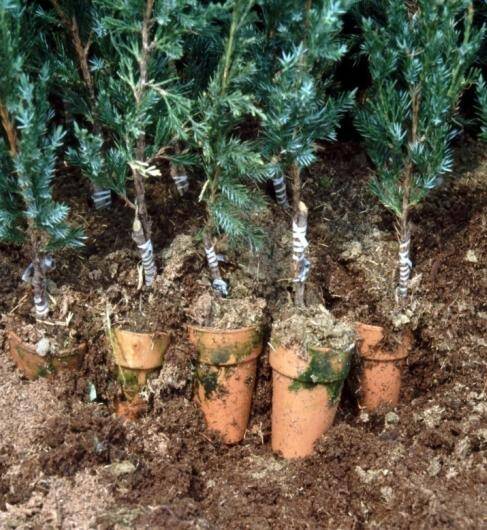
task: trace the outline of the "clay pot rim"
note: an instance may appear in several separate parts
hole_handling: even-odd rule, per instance
[[[356,327],[359,326],[372,330],[379,330],[383,331],[384,330],[384,326],[374,324],[370,324],[359,321],[355,321],[354,323]]]
[[[398,351],[391,352],[377,351],[378,352],[370,351],[365,354],[359,351],[359,356],[363,359],[367,361],[382,362],[391,362],[403,360],[407,358],[409,354],[408,348],[402,348],[400,343],[398,346]]]
[[[117,345],[117,348],[112,347],[113,360],[117,366],[127,369],[140,371],[147,370],[154,370],[160,368],[164,362],[164,358],[171,341],[171,333],[162,331],[150,332],[135,332],[127,330],[119,326],[113,326],[113,338]],[[163,350],[160,354],[155,353],[156,360],[153,359],[153,362],[147,362],[147,359],[141,359],[139,355],[125,355],[124,350],[121,345],[123,336],[127,337],[138,338],[142,340],[150,340],[152,345],[157,340],[162,342]]]
[[[237,328],[227,329],[223,329],[216,327],[207,326],[203,326],[188,324],[188,329],[192,329],[194,331],[201,333],[207,333],[214,334],[212,333],[223,334],[232,334],[239,333],[247,331],[255,331],[259,332],[261,327],[262,326],[256,325],[248,326]]]
[[[41,359],[61,359],[66,357],[70,357],[82,352],[86,351],[87,347],[87,342],[82,342],[70,348],[61,351],[54,354],[49,353],[44,356],[38,354],[34,346],[30,343],[23,340],[12,330],[7,331],[8,340],[14,340],[18,342],[23,348],[27,350],[32,354],[37,356]]]
[[[190,342],[195,346],[198,352],[197,359],[197,363],[215,367],[233,366],[252,361],[259,357],[262,354],[264,347],[262,339],[261,327],[256,325],[232,329],[222,329],[211,327],[196,326],[189,324],[187,328]],[[216,341],[219,337],[226,340],[235,341],[235,344],[226,346],[231,352],[226,359],[218,359],[213,356],[212,348],[207,352],[198,348],[197,342],[209,340]],[[241,339],[246,343],[252,344],[250,351],[245,355],[239,355],[238,348],[239,336],[244,335]]]
[[[117,326],[113,326],[113,329],[115,329],[131,335],[138,336],[147,336],[147,335],[160,337],[161,336],[165,336],[169,338],[170,338],[170,332],[161,331],[147,332],[138,332],[132,331],[121,326],[115,325]]]
[[[391,362],[403,360],[408,357],[412,342],[411,332],[406,329],[403,333],[401,342],[399,342],[393,351],[384,351],[379,346],[384,337],[384,327],[365,323],[363,323],[358,321],[354,323],[359,337],[357,350],[359,357],[365,360],[379,362]],[[375,344],[371,346],[367,352],[361,351],[360,345],[363,341],[358,330],[361,328],[367,330],[374,331],[381,335],[380,340]]]
[[[273,370],[288,378],[302,382],[309,382],[303,375],[310,363],[311,357],[307,360],[302,358],[298,353],[298,346],[286,347],[282,345],[274,346],[271,344],[271,350],[269,356],[269,362]],[[348,376],[354,349],[347,350],[339,350],[329,347],[318,347],[307,345],[307,351],[313,350],[319,353],[325,353],[329,352],[342,357],[343,366],[339,373],[332,373],[329,377],[314,381],[317,384],[327,384],[345,380]],[[292,355],[293,361],[286,363],[284,352]],[[279,350],[283,352],[278,354]]]

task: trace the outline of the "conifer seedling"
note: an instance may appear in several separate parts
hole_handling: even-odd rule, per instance
[[[64,133],[61,127],[49,125],[54,115],[47,99],[51,73],[46,64],[37,72],[31,72],[28,64],[29,53],[32,49],[31,35],[26,24],[28,14],[20,1],[12,0],[0,0],[0,114],[2,129],[0,136],[0,239],[29,249],[31,263],[22,276],[23,280],[32,282],[36,318],[43,319],[48,315],[49,310],[46,286],[46,274],[53,266],[52,252],[63,247],[77,247],[83,244],[83,235],[80,229],[71,227],[67,221],[69,210],[65,204],[54,201],[52,195],[52,184],[55,174],[57,154],[62,146]]]
[[[334,98],[326,92],[333,79],[332,66],[343,57],[347,48],[340,35],[343,16],[354,2],[349,0],[310,2],[300,2],[289,0],[285,2],[267,2],[263,8],[266,25],[263,48],[261,95],[265,117],[263,122],[264,150],[267,159],[278,203],[286,207],[288,203],[285,176],[290,177],[292,188],[293,222],[294,301],[297,306],[304,305],[304,285],[309,273],[310,264],[306,257],[307,206],[301,201],[302,171],[316,161],[316,142],[320,139],[335,141],[340,119],[353,104],[354,93],[343,93]]]
[[[130,2],[110,0],[93,0],[98,14],[96,32],[99,37],[109,37],[113,53],[111,69],[116,74],[108,79],[100,97],[99,112],[102,123],[111,133],[113,140],[106,157],[106,169],[92,173],[109,175],[111,179],[106,185],[117,193],[134,212],[132,237],[140,253],[146,285],[151,287],[156,275],[156,266],[153,253],[152,234],[152,224],[147,205],[145,180],[161,174],[154,164],[157,158],[166,158],[178,163],[185,163],[185,157],[182,153],[178,154],[178,142],[187,138],[191,106],[184,89],[175,72],[174,63],[182,57],[184,35],[198,27],[197,1],[191,0],[177,0],[170,2],[159,0],[135,0]],[[81,140],[78,155],[82,164],[95,164],[93,155],[100,149],[101,138],[80,129],[77,134]],[[130,174],[133,180],[135,197],[130,200],[127,182]]]
[[[220,296],[227,296],[230,288],[221,275],[213,238],[220,233],[226,234],[231,242],[246,242],[255,248],[261,243],[262,234],[253,221],[253,214],[263,207],[264,203],[257,184],[266,180],[266,168],[256,142],[240,139],[237,128],[249,116],[262,118],[262,112],[256,107],[252,86],[255,74],[255,65],[252,51],[255,38],[253,0],[236,0],[225,3],[225,7],[232,10],[229,28],[224,43],[222,56],[206,90],[197,101],[197,109],[193,132],[200,156],[200,163],[205,177],[199,198],[206,204],[206,221],[203,230],[204,247],[215,293]]]
[[[97,15],[95,8],[91,1],[84,2],[81,7],[80,2],[71,0],[49,0],[51,10],[44,10],[40,5],[37,9],[37,16],[55,29],[44,37],[47,54],[51,55],[60,94],[68,109],[75,117],[74,131],[82,147],[87,138],[79,123],[89,127],[92,138],[97,140],[98,152],[90,153],[95,159],[89,164],[81,164],[80,169],[92,184],[92,199],[94,207],[98,209],[111,207],[111,190],[105,186],[106,176],[99,173],[107,169],[100,160],[104,157],[108,141],[106,133],[102,128],[99,109],[100,101],[100,89],[103,90],[104,77],[111,75],[99,54],[100,50],[106,48],[109,43],[107,39],[100,39],[95,30]],[[72,156],[72,162],[82,162],[80,156]],[[73,155],[75,152],[71,147],[70,151]]]
[[[472,31],[473,11],[472,1],[454,0],[404,2],[400,0],[382,0],[380,4],[385,20],[363,19],[364,53],[368,56],[372,83],[365,104],[356,117],[356,124],[364,138],[368,153],[376,169],[371,188],[382,204],[395,215],[399,250],[399,277],[396,296],[400,308],[407,300],[412,264],[410,255],[411,239],[410,213],[440,183],[443,175],[452,171],[453,161],[451,142],[456,133],[455,124],[460,96],[468,85],[472,83],[472,64],[481,42],[483,31]]]

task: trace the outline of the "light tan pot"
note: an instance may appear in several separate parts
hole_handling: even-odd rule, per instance
[[[392,407],[398,404],[400,395],[402,370],[412,344],[412,334],[408,331],[404,332],[401,341],[393,351],[384,350],[380,344],[384,337],[384,328],[357,322],[356,329],[359,338],[358,347],[360,358],[359,381],[359,399],[360,407],[370,412],[375,411],[381,407]]]
[[[140,333],[114,328],[111,337],[111,344],[115,362],[118,368],[118,379],[122,386],[127,399],[134,399],[140,390],[147,382],[149,376],[155,372],[162,366],[165,354],[170,342],[170,338],[169,334],[161,332],[151,333]]]
[[[287,348],[277,346],[271,350],[269,359],[273,372],[272,427],[272,450],[288,459],[305,457],[313,453],[315,443],[321,435],[327,431],[333,423],[340,398],[343,385],[350,368],[351,352],[341,352],[326,348],[308,348],[308,359],[304,359],[299,353],[299,347]]]
[[[49,354],[45,356],[38,355],[34,346],[21,340],[15,332],[9,330],[8,335],[10,355],[15,364],[27,379],[34,380],[40,377],[48,376],[60,371],[78,370],[81,367],[83,356],[86,350],[86,342],[72,348],[60,352],[55,355]]]
[[[198,358],[195,381],[195,398],[203,412],[208,429],[217,432],[225,443],[232,444],[241,441],[244,436],[249,420],[252,397],[255,385],[257,365],[257,359],[262,351],[262,335],[256,326],[230,330],[220,330],[212,328],[189,326],[189,339],[196,349]]]

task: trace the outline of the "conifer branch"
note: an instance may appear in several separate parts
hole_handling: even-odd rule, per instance
[[[483,37],[484,29],[472,33],[473,9],[471,1],[455,0],[448,2],[431,2],[424,0],[406,4],[400,0],[387,0],[385,18],[363,20],[364,43],[363,48],[369,59],[372,85],[364,107],[357,113],[356,124],[365,140],[369,155],[376,167],[376,175],[371,184],[371,190],[387,208],[393,212],[397,220],[399,282],[396,291],[399,305],[406,303],[412,264],[410,258],[411,234],[409,219],[410,212],[432,189],[440,184],[442,176],[452,170],[453,159],[450,144],[455,133],[454,122],[461,94],[473,81],[472,64]],[[459,26],[463,20],[463,31]]]

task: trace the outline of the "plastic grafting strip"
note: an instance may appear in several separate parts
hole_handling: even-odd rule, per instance
[[[272,180],[276,196],[276,197],[278,204],[283,204],[287,202],[287,197],[285,181],[283,176],[282,175],[278,177],[273,179]]]
[[[41,296],[36,295],[35,297],[34,295],[34,302],[36,313],[39,316],[45,316],[47,315],[49,310],[48,305],[46,300],[43,300]]]
[[[177,175],[173,177],[173,179],[179,192],[181,193],[187,191],[189,187],[188,175],[184,174],[182,175]]]
[[[156,269],[154,261],[152,242],[149,238],[144,244],[138,245],[140,252],[143,266],[145,274],[145,282],[147,286],[151,286],[156,273]]]
[[[300,227],[293,221],[292,227],[293,233],[293,259],[296,261],[301,259],[300,255],[304,253],[304,252],[308,246],[308,242],[306,236],[307,226]]]
[[[410,248],[410,237],[400,243],[399,260],[400,267],[401,269],[405,268],[410,269],[412,268],[412,263],[409,256]]]
[[[293,282],[298,283],[304,283],[307,279],[309,275],[311,264],[309,260],[304,257],[300,260],[299,267],[299,272],[297,276],[293,279]]]
[[[94,205],[96,209],[100,209],[111,205],[111,191],[109,190],[101,190],[97,191],[92,194],[92,198]]]
[[[214,245],[209,248],[205,247],[205,251],[208,263],[210,269],[216,267],[214,266],[218,266],[218,258],[215,252]]]
[[[51,271],[55,268],[55,261],[53,257],[48,255],[49,256],[43,256],[41,260],[41,268],[44,273]],[[34,273],[34,268],[31,262],[24,270],[21,276],[21,280],[27,283],[31,281],[33,277]]]
[[[212,283],[213,289],[220,293],[225,298],[228,294],[228,286],[226,282],[222,279],[220,278],[216,278],[218,279],[214,279]]]
[[[410,235],[406,239],[400,242],[399,261],[399,284],[397,288],[396,295],[404,299],[407,296],[409,279],[412,267],[412,263],[409,256],[410,246]]]

